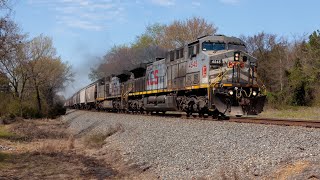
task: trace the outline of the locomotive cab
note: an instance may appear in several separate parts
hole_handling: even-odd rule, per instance
[[[244,42],[237,38],[232,37],[218,36],[220,38],[214,39],[207,39],[202,42],[202,51],[206,54],[209,61],[209,85],[208,89],[209,103],[210,101],[209,108],[211,110],[218,111],[223,114],[230,115],[241,116],[246,114],[249,115],[255,115],[259,113],[263,110],[263,105],[266,97],[262,94],[260,86],[258,83],[256,73],[256,58],[255,58],[247,53]]]

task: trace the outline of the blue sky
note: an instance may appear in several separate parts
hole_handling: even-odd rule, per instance
[[[19,24],[23,31],[28,33],[30,38],[43,34],[52,38],[58,53],[62,59],[72,65],[73,69],[76,74],[74,83],[70,84],[66,91],[67,96],[89,83],[88,74],[91,67],[96,67],[98,62],[97,57],[101,57],[107,50],[115,44],[128,44],[134,40],[136,36],[144,32],[146,26],[155,23],[162,23],[167,24],[177,19],[182,20],[195,16],[203,17],[209,22],[214,23],[218,28],[218,33],[235,36],[256,34],[262,31],[288,37],[299,36],[320,29],[320,25],[318,9],[320,6],[320,0],[314,0],[303,1],[297,0],[225,0],[16,0],[14,7],[14,19]]]

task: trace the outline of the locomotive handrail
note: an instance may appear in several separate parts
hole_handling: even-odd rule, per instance
[[[266,94],[267,89],[265,85],[260,79],[256,78],[258,83],[259,80],[260,81],[262,85],[261,87],[264,91],[264,94]],[[259,85],[260,84],[258,84],[258,85]]]
[[[126,98],[126,97],[133,88],[133,86],[130,86],[126,92],[124,93],[122,97],[125,98]]]
[[[221,81],[227,71],[226,69],[224,72],[220,72],[216,78],[214,79],[212,83],[210,83],[210,87],[214,87],[219,81]]]

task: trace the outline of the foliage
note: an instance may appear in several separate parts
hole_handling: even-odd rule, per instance
[[[253,36],[247,37],[242,37],[242,39],[246,41],[248,47],[248,51],[258,58],[258,74],[260,79],[266,86],[268,90],[267,98],[270,105],[279,108],[290,105],[295,106],[304,106],[319,105],[320,100],[319,91],[320,81],[319,83],[320,75],[320,41],[319,30],[312,33],[307,39],[302,38],[289,43],[286,39],[273,34],[267,34],[263,32]]]

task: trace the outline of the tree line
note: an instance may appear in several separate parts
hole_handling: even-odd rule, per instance
[[[282,37],[275,34],[270,34],[262,32],[252,36],[242,36],[242,39],[246,42],[249,52],[253,54],[258,60],[258,74],[260,79],[265,85],[267,89],[267,95],[269,104],[278,107],[283,107],[287,105],[298,106],[320,106],[320,80],[320,31],[316,30],[308,35],[297,38],[290,38],[293,40],[288,40],[288,38]]]
[[[59,111],[63,111],[63,103],[64,99],[57,94],[65,87],[67,82],[72,81],[73,75],[71,71],[71,66],[63,61],[57,54],[56,50],[53,45],[52,39],[44,35],[40,35],[33,38],[28,37],[11,18],[11,11],[9,1],[0,0],[0,8],[3,15],[0,18],[0,105],[0,116],[10,116],[35,117],[54,117],[60,113]]]
[[[259,81],[267,88],[267,93],[268,104],[273,107],[279,108],[288,106],[309,106],[320,105],[320,31],[316,30],[310,34],[299,37],[285,37],[270,33],[260,32],[254,35],[247,36],[241,35],[240,38],[247,44],[247,51],[257,57],[258,61],[258,69]],[[168,50],[185,45],[189,42],[197,39],[197,37],[209,34],[215,34],[219,28],[202,17],[193,17],[185,20],[176,20],[169,24],[153,24],[146,27],[145,32],[136,37],[135,41],[130,44],[116,45],[106,52],[101,61],[98,67],[92,69],[89,78],[93,81],[100,78],[121,72],[141,63],[146,63],[154,61],[156,57],[165,57]]]

